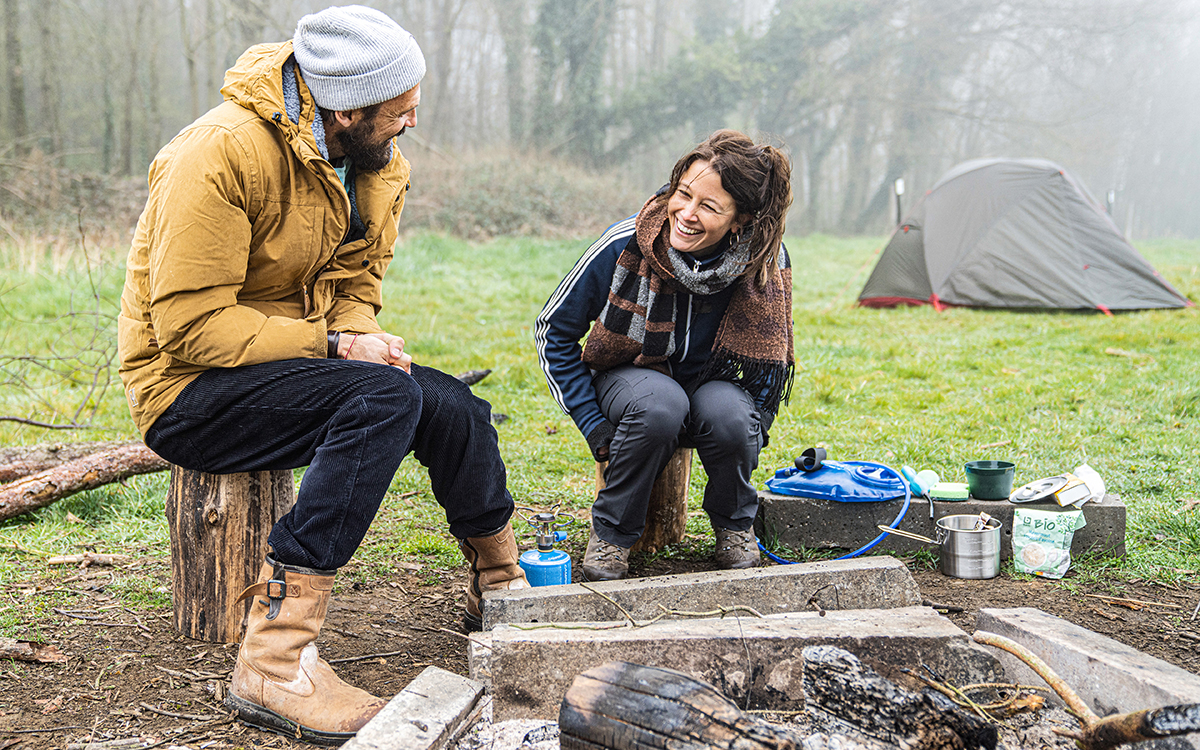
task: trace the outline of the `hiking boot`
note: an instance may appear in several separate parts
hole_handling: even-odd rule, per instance
[[[464,624],[469,632],[482,630],[482,596],[485,591],[521,589],[530,587],[524,571],[519,565],[519,553],[511,523],[506,523],[505,527],[489,535],[458,540],[460,549],[469,564],[470,576],[466,589],[467,599],[464,617]]]
[[[760,563],[760,554],[753,528],[742,531],[737,531],[720,528],[714,528],[716,540],[715,559],[716,564],[722,569],[739,569],[757,567]]]
[[[627,577],[630,548],[623,548],[600,539],[593,528],[589,540],[581,569],[583,577],[590,582],[623,579]]]
[[[315,642],[326,615],[335,573],[276,563],[269,555],[257,583],[244,590],[239,599],[255,596],[232,676],[226,705],[235,710],[242,722],[316,744],[340,745],[352,738],[387,702],[342,681],[319,655]]]

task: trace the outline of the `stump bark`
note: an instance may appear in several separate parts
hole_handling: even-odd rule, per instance
[[[166,506],[170,530],[174,627],[184,635],[207,642],[240,642],[252,599],[234,605],[236,599],[245,587],[255,582],[266,552],[268,535],[275,522],[292,507],[295,495],[293,473],[285,470],[215,475],[172,466]]]
[[[693,451],[689,448],[678,448],[673,454],[653,485],[648,507],[645,531],[630,550],[654,553],[667,545],[682,542],[686,529],[687,507],[687,496],[690,480]],[[604,472],[608,462],[596,463],[596,493],[605,487]]]

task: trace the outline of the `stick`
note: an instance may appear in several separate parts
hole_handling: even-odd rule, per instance
[[[156,708],[145,702],[140,702],[139,705],[143,708],[153,713],[169,717],[197,721],[208,721],[217,717],[206,715],[199,715],[175,713]]]
[[[48,565],[81,564],[86,567],[92,565],[117,565],[128,562],[133,558],[125,555],[96,553],[86,552],[88,553],[57,556],[51,557],[46,561]]]
[[[486,649],[490,650],[493,648],[490,645],[474,639],[471,635],[462,633],[446,628],[439,628],[439,630],[446,633],[466,640],[476,645]]]
[[[636,625],[637,624],[635,620],[629,612],[611,597],[603,593],[592,588],[585,583],[580,582],[580,585],[587,590],[605,599],[615,606],[628,620],[631,625]]]
[[[1085,726],[1095,723],[1099,719],[1096,715],[1078,695],[1041,659],[1023,646],[1003,636],[985,631],[977,631],[971,636],[975,642],[999,648],[1015,655],[1033,669],[1063,700],[1072,713],[1076,715]]]
[[[1166,603],[1147,601],[1117,597],[1094,594],[1085,594],[1086,597],[1095,598],[1103,600],[1110,603],[1125,603],[1176,609],[1181,609],[1180,605]]]
[[[362,661],[375,658],[382,658],[400,655],[408,653],[407,651],[393,651],[387,652],[377,653],[354,657],[349,657],[337,659],[329,659],[325,661],[330,664],[356,662]]]

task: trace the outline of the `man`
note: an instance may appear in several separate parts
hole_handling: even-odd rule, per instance
[[[245,721],[319,742],[339,743],[354,733],[383,706],[383,701],[338,679],[313,645],[327,610],[334,574],[358,548],[403,457],[411,451],[429,470],[433,491],[470,566],[466,620],[477,628],[484,590],[526,587],[509,518],[514,509],[487,404],[450,375],[412,363],[402,338],[382,330],[375,318],[382,304],[381,282],[393,252],[411,168],[392,141],[416,122],[425,61],[414,37],[377,10],[351,5],[303,17],[291,42],[252,46],[226,75],[222,103],[186,128],[161,151],[150,168],[150,195],[131,248],[119,322],[121,375],[133,416],[149,447],[175,464],[216,474],[308,466],[293,509],[273,527],[259,581],[242,595],[255,598],[231,682],[229,701]]]

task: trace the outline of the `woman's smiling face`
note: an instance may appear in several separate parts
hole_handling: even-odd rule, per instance
[[[735,202],[722,185],[720,177],[710,166],[708,162],[698,160],[691,164],[680,179],[677,189],[668,200],[667,207],[670,235],[670,245],[679,252],[703,255],[705,250],[712,248],[729,232],[740,228],[739,216]]]

